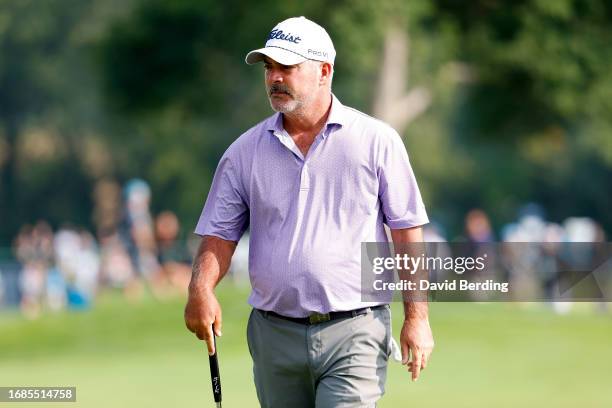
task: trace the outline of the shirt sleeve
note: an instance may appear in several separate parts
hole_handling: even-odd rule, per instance
[[[379,198],[383,212],[385,223],[392,229],[400,229],[420,226],[428,223],[429,221],[416,180],[414,173],[411,167],[406,149],[400,136],[394,130],[390,130],[391,134],[384,138],[379,154],[378,163]]]
[[[226,152],[217,167],[207,199],[196,227],[195,233],[202,236],[209,235],[232,241],[239,241],[249,224],[248,208],[239,173]]]

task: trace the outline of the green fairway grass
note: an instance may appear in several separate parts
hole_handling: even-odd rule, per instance
[[[390,363],[386,394],[379,407],[612,407],[612,316],[593,313],[592,305],[580,304],[568,315],[558,316],[542,304],[498,304],[436,303],[430,307],[436,347],[430,364],[416,384],[409,381],[409,374],[398,364]],[[54,407],[213,407],[206,347],[185,329],[183,318],[184,299],[178,298],[161,302],[148,297],[137,303],[130,303],[116,295],[106,295],[100,298],[94,310],[76,313],[47,314],[35,321],[27,321],[15,313],[0,314],[0,386],[77,386],[77,403],[50,404]],[[223,309],[223,336],[218,342],[224,407],[258,407],[252,379],[251,363],[246,344],[247,290],[226,283],[217,290]],[[393,306],[395,339],[399,336],[402,316],[400,304]],[[47,405],[43,403],[0,403],[0,406],[26,407]]]

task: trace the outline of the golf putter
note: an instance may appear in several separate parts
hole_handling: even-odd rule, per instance
[[[215,353],[213,355],[209,356],[209,360],[211,379],[212,388],[214,400],[217,408],[221,408],[222,395],[221,392],[221,386],[219,368],[217,353],[216,337],[213,330],[213,340],[215,349]]]

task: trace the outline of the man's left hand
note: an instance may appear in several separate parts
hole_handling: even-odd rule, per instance
[[[408,365],[408,369],[412,374],[412,380],[415,381],[418,379],[421,370],[426,368],[434,346],[434,341],[428,318],[426,317],[411,317],[405,319],[400,336],[400,340],[402,355],[402,364]]]

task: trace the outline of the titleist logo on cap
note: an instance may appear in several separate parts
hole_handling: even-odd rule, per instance
[[[291,42],[297,44],[302,40],[299,36],[293,36],[293,34],[289,33],[285,34],[282,30],[277,29],[273,29],[270,34],[268,38],[269,39],[277,39]]]

